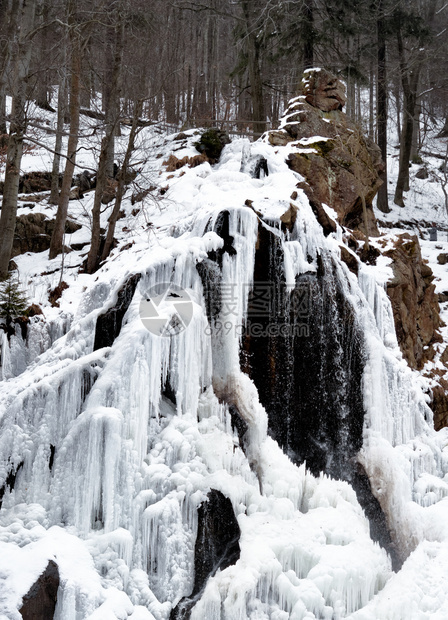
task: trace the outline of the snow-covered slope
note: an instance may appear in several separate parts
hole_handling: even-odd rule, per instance
[[[119,221],[118,245],[105,265],[93,276],[77,273],[86,249],[66,255],[63,278],[68,284],[57,310],[47,303],[47,290],[58,282],[61,257],[49,262],[46,255],[20,255],[16,260],[22,278],[30,283],[30,297],[44,308],[45,319],[34,318],[25,344],[18,333],[4,344],[4,380],[1,385],[0,482],[5,484],[0,520],[0,613],[2,618],[19,619],[21,600],[52,558],[59,567],[60,581],[55,618],[61,620],[130,618],[165,620],[194,588],[198,509],[214,489],[229,498],[240,530],[238,559],[210,574],[190,613],[194,620],[338,618],[413,620],[446,617],[448,474],[447,432],[434,433],[419,374],[410,371],[398,350],[390,305],[380,281],[386,271],[362,265],[359,280],[339,261],[342,230],[325,237],[301,189],[292,201],[299,177],[286,166],[286,148],[238,139],[224,149],[219,165],[204,164],[167,174],[162,163],[175,148],[177,158],[194,154],[192,135],[185,142],[147,136],[151,156],[141,174],[152,174],[164,192],[161,201],[135,205],[125,202],[126,218]],[[369,523],[349,482],[313,475],[302,465],[295,464],[268,433],[268,418],[253,381],[240,368],[240,346],[253,277],[259,225],[278,237],[282,251],[283,279],[291,291],[301,273],[317,277],[321,257],[334,262],[337,284],[354,314],[357,328],[363,335],[364,365],[362,379],[364,416],[363,445],[356,459],[369,476],[372,492],[381,507],[403,567],[394,574],[388,552],[371,539]],[[190,298],[189,325],[171,338],[154,333],[153,324],[141,321],[141,303],[154,285],[166,282],[181,288]],[[135,273],[141,276],[116,338],[99,348],[95,336],[99,318],[118,303],[119,292]],[[218,310],[208,313],[200,263],[215,271],[217,285],[207,279]],[[257,180],[241,170],[258,155],[266,158],[269,175]],[[282,230],[280,218],[292,202],[298,213],[292,232]],[[72,210],[81,223],[93,198],[87,198]],[[87,224],[65,242],[89,241]],[[223,235],[218,216],[227,210],[229,230]],[[235,425],[235,410],[246,431],[242,441]]]

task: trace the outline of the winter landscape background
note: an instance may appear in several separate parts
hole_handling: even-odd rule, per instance
[[[2,4],[0,92],[1,156],[0,283],[0,617],[8,619],[255,620],[340,619],[367,620],[447,618],[448,376],[448,240],[446,94],[446,8],[442,2],[310,2],[163,3],[114,2],[93,4],[25,1]]]

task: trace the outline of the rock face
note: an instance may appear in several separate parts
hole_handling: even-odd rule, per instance
[[[240,555],[239,537],[241,532],[233,510],[231,501],[219,491],[211,489],[205,502],[200,505],[198,511],[198,531],[195,546],[195,579],[192,595],[181,600],[171,613],[170,620],[182,620],[190,617],[191,610],[199,598],[209,577],[214,575],[218,569],[223,570],[237,561]]]
[[[59,574],[57,565],[54,561],[50,560],[45,570],[28,592],[23,599],[23,604],[20,610],[23,620],[51,620],[53,619],[57,601],[57,593],[59,585]]]
[[[364,412],[362,392],[362,376],[364,365],[362,336],[354,319],[353,309],[345,299],[336,271],[335,263],[327,256],[318,257],[318,273],[311,272],[296,276],[296,288],[291,294],[285,286],[282,249],[279,238],[261,225],[255,258],[254,288],[249,298],[247,325],[243,338],[242,366],[254,382],[258,390],[260,399],[268,414],[269,432],[293,461],[299,464],[306,461],[307,467],[317,476],[321,471],[338,478],[347,478],[351,469],[351,460],[361,447]],[[268,299],[267,308],[260,314],[259,299]],[[271,325],[281,325],[283,329],[269,330]],[[266,282],[270,282],[270,288],[266,290]],[[350,355],[343,354],[349,349]]]
[[[52,232],[53,232],[55,220],[48,219],[47,216],[41,213],[32,213],[24,215],[17,216],[13,245],[12,258],[26,252],[42,252],[48,250],[50,246]],[[65,230],[66,234],[71,234],[82,227],[69,219],[67,219]]]
[[[435,385],[432,390],[430,406],[434,415],[434,427],[436,431],[448,426],[448,381],[444,376],[438,378],[438,385]]]
[[[337,212],[339,223],[353,229],[358,228],[365,233],[365,224],[363,218],[362,195],[365,199],[367,208],[367,225],[369,235],[375,236],[379,234],[371,203],[382,182],[379,177],[384,168],[379,148],[369,139],[363,136],[358,127],[348,119],[342,111],[345,100],[343,84],[333,75],[324,70],[312,70],[306,73],[302,81],[302,90],[303,94],[291,100],[282,122],[280,131],[272,131],[267,134],[268,141],[273,146],[291,143],[296,147],[290,153],[288,163],[291,168],[302,175],[311,189],[314,199],[331,207]]]
[[[308,469],[317,476],[322,472],[351,483],[370,522],[370,535],[390,553],[394,567],[398,567],[400,562],[395,552],[382,509],[373,495],[366,473],[356,464],[356,457],[363,444],[364,407],[362,382],[365,361],[364,352],[364,336],[357,322],[353,307],[346,299],[337,265],[328,254],[319,255],[317,272],[311,271],[297,276],[295,289],[290,293],[285,285],[282,247],[278,236],[260,224],[255,260],[254,286],[249,298],[247,322],[243,337],[240,361],[243,370],[250,376],[257,388],[260,400],[267,412],[269,433],[294,463],[299,464],[305,462]],[[244,446],[244,427],[238,433]]]
[[[337,110],[341,110],[346,103],[345,90],[342,83],[333,75],[324,69],[319,70],[310,70],[305,72],[302,89],[302,94],[305,96],[305,100],[312,106],[326,112]]]
[[[384,254],[392,259],[392,266],[394,277],[387,285],[387,292],[392,304],[397,336],[400,347],[406,360],[411,367],[420,370],[427,361],[433,358],[434,353],[433,343],[442,341],[441,335],[437,331],[441,324],[438,299],[435,293],[435,287],[432,283],[433,277],[431,269],[423,262],[417,237],[407,233],[398,236],[395,247]]]

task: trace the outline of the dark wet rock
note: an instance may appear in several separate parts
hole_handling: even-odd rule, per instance
[[[222,275],[221,270],[217,262],[208,258],[197,264],[196,267],[202,282],[204,295],[205,307],[209,324],[218,316],[221,309],[221,285]]]
[[[45,570],[28,592],[23,598],[22,606],[20,610],[23,620],[51,620],[53,619],[57,601],[57,595],[59,584],[59,573],[57,564],[52,560],[50,560]]]
[[[354,309],[344,296],[337,274],[336,266],[330,257],[320,257],[318,274],[303,274],[296,278],[296,288],[291,294],[285,286],[283,267],[283,255],[281,239],[260,225],[258,247],[255,258],[254,289],[249,298],[247,327],[243,339],[243,366],[255,383],[262,403],[267,410],[270,432],[294,462],[305,462],[314,474],[323,471],[341,477],[347,463],[361,447],[364,413],[362,391],[362,377],[364,365],[362,333],[356,322]],[[273,325],[279,328],[270,334]],[[338,373],[333,372],[334,367],[340,369]]]
[[[357,323],[355,309],[346,297],[342,283],[344,276],[334,259],[329,254],[318,257],[318,273],[304,273],[297,277],[295,289],[291,292],[285,287],[282,242],[276,234],[260,225],[259,236],[255,258],[254,286],[249,298],[247,321],[243,339],[240,361],[242,370],[250,376],[256,385],[260,399],[268,414],[268,431],[292,461],[298,464],[304,463],[316,475],[322,472],[351,483],[371,523],[371,534],[391,555],[395,566],[400,566],[388,530],[384,514],[356,460],[363,443],[364,407],[362,383],[365,363],[363,330]],[[240,439],[240,443],[244,442],[244,429],[242,429]]]
[[[369,521],[370,527],[370,535],[373,540],[381,545],[390,555],[393,570],[397,571],[401,569],[403,562],[391,537],[386,518],[379,502],[373,494],[369,479],[362,466],[358,463],[348,480],[355,491],[359,502],[363,509]]]
[[[104,313],[98,316],[95,331],[94,350],[111,346],[121,331],[122,322],[125,314],[132,300],[136,288],[142,274],[134,274],[125,283],[118,292],[117,296],[117,300],[114,306],[110,308]]]
[[[248,316],[241,355],[241,367],[254,380],[261,402],[268,413],[268,430],[292,461],[298,464],[305,462],[315,476],[322,472],[351,483],[370,522],[372,538],[384,547],[391,556],[394,568],[400,567],[400,561],[391,538],[383,511],[372,493],[368,479],[357,463],[357,457],[363,442],[364,409],[362,381],[365,363],[363,331],[356,321],[356,311],[346,296],[341,282],[344,277],[331,255],[319,256],[317,273],[304,273],[297,277],[295,289],[291,292],[285,287],[281,241],[276,235],[260,226],[255,262],[254,288],[249,300]],[[260,298],[268,302],[262,309]],[[357,262],[357,258],[351,255],[350,262]],[[269,291],[262,290],[269,282]]]
[[[269,174],[268,164],[266,158],[260,155],[258,155],[245,161],[243,160],[241,164],[240,171],[244,173],[248,174],[253,178],[259,179],[268,176]]]
[[[198,508],[198,531],[195,546],[195,574],[193,590],[190,596],[182,599],[177,606],[171,611],[170,620],[187,620],[190,616],[192,609],[201,596],[209,577],[213,576],[218,569],[222,570],[236,563],[240,556],[240,550],[239,541],[241,532],[230,500],[217,490],[211,488],[206,500]]]

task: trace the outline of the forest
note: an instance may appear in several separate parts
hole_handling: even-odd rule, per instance
[[[114,180],[118,215],[126,173],[138,128],[145,124],[158,124],[175,129],[214,126],[231,133],[259,137],[265,130],[276,127],[289,99],[296,95],[304,69],[317,65],[328,69],[345,81],[347,92],[346,114],[380,145],[384,162],[389,142],[399,150],[400,166],[393,202],[404,207],[405,192],[409,187],[409,161],[419,162],[428,132],[437,129],[440,136],[448,135],[448,5],[442,0],[282,0],[205,0],[201,1],[127,0],[2,0],[0,8],[0,114],[1,156],[6,162],[0,229],[0,275],[5,278],[10,258],[16,215],[21,160],[25,144],[33,144],[36,122],[28,117],[30,101],[57,114],[50,203],[59,205],[49,257],[60,254],[73,175],[78,171],[76,162],[80,131],[80,113],[99,119],[95,132],[101,136],[101,148],[95,149],[97,198],[92,213],[94,227],[87,268],[91,274],[109,251],[113,235],[113,215],[106,245],[101,248],[99,217],[101,197]],[[119,177],[114,170],[114,141],[124,123],[133,127]],[[389,212],[386,177],[378,196],[378,209]],[[67,153],[61,153],[62,138],[69,134]],[[6,107],[7,96],[12,98],[11,110]]]

